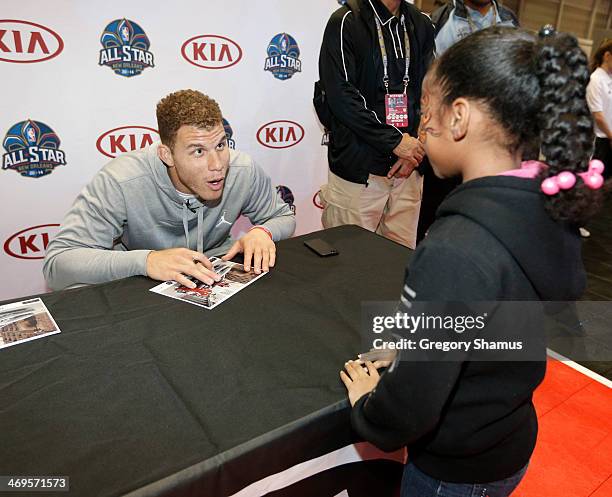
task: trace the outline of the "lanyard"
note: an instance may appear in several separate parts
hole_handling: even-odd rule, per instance
[[[472,18],[468,8],[466,6],[466,11],[468,23],[470,27],[470,33],[474,33],[474,32],[479,30],[479,29],[475,24]],[[493,25],[494,27],[497,23],[498,11],[495,0],[492,2],[493,10]]]
[[[388,59],[381,24],[378,18],[375,16],[379,42],[383,63],[383,68],[384,72],[383,81],[387,95],[389,92]],[[406,93],[407,87],[410,80],[409,76],[410,56],[410,43],[406,28],[404,15],[401,16],[401,23],[404,31],[405,51],[405,58],[406,62],[405,67],[405,74],[403,79],[404,87],[404,93]]]

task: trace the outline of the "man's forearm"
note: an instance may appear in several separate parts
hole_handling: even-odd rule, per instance
[[[46,258],[43,269],[44,275],[49,287],[55,290],[60,290],[76,284],[90,284],[101,283],[135,275],[146,275],[146,261],[150,250],[117,251],[111,250],[88,248],[74,248],[65,250]]]
[[[608,126],[604,116],[602,112],[595,112],[593,113],[594,119],[595,121],[600,130],[605,134],[608,139],[612,139],[612,131]]]
[[[272,234],[272,238],[275,242],[292,237],[296,226],[295,217],[292,213],[287,215],[279,216],[260,224],[269,230]]]

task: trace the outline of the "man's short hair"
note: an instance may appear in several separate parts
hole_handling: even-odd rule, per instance
[[[218,103],[211,98],[196,90],[187,89],[174,92],[161,99],[156,110],[159,133],[162,143],[172,148],[179,128],[184,125],[188,125],[203,129],[208,129],[222,123],[222,115]]]

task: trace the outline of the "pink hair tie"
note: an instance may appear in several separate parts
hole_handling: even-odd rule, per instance
[[[604,182],[603,174],[605,167],[602,161],[596,159],[589,162],[589,168],[587,172],[578,174],[582,179],[585,184],[590,188],[595,190],[601,188]]]
[[[563,171],[557,175],[549,177],[542,181],[541,186],[542,191],[547,195],[553,195],[557,194],[561,190],[566,190],[570,189],[574,186],[576,182],[576,178],[574,174],[568,171]]]
[[[541,184],[542,191],[547,195],[555,195],[561,190],[567,190],[573,188],[576,183],[576,177],[573,172],[563,171],[557,175],[544,179]],[[586,186],[592,189],[600,189],[604,182],[602,174],[604,170],[604,166],[602,162],[598,160],[591,160],[589,163],[589,168],[587,172],[582,173],[578,173]]]

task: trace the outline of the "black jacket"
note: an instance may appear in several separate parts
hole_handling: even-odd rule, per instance
[[[352,411],[352,424],[360,435],[387,451],[408,445],[410,460],[425,473],[435,478],[450,482],[481,483],[504,479],[515,473],[527,463],[534,449],[537,433],[537,418],[532,402],[532,393],[545,375],[545,356],[539,362],[420,362],[398,361],[395,368],[385,372],[373,393],[360,399]],[[544,209],[537,181],[505,176],[475,179],[458,187],[442,203],[427,238],[419,245],[407,270],[403,298],[414,301],[576,300],[583,292],[586,280],[581,260],[581,241],[576,229],[553,222]],[[506,330],[498,336],[486,336],[490,340],[507,340],[506,332],[521,335],[520,321],[493,325],[486,327],[494,335],[500,330]],[[542,356],[545,339],[541,330]]]
[[[315,87],[315,107],[322,123],[330,132],[328,156],[331,171],[348,181],[365,184],[369,173],[385,176],[396,159],[392,152],[401,140],[403,131],[415,136],[418,126],[420,103],[421,84],[433,55],[434,39],[433,27],[429,19],[408,2],[402,2],[401,9],[409,33],[410,49],[410,81],[408,89],[409,109],[409,127],[401,130],[386,124],[382,58],[379,44],[374,15],[378,15],[381,20],[388,58],[388,68],[390,80],[390,93],[403,93],[403,79],[405,70],[404,37],[402,25],[379,0],[349,0],[348,4],[336,11],[329,20],[324,34],[319,61],[320,80]]]

